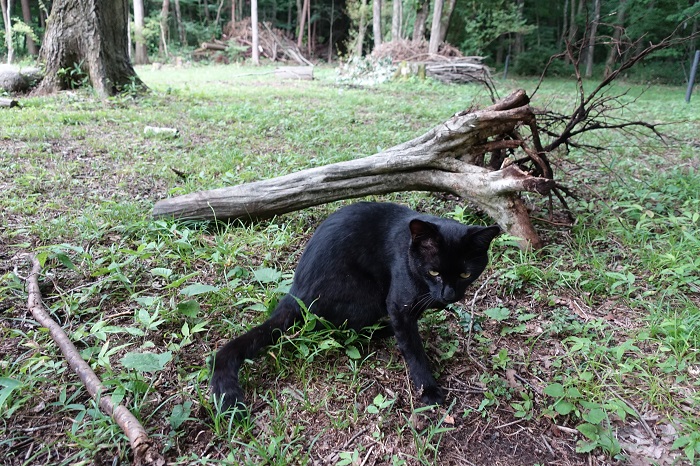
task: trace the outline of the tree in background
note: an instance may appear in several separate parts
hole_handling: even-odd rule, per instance
[[[7,63],[12,63],[14,51],[13,46],[13,40],[11,18],[10,14],[12,5],[10,0],[0,0],[0,8],[2,13],[2,17],[5,28],[5,40],[7,48]]]
[[[433,52],[443,41],[456,46],[466,55],[483,55],[488,64],[498,69],[510,54],[513,72],[524,75],[540,75],[551,56],[562,54],[570,44],[580,44],[574,58],[584,64],[584,73],[599,77],[609,74],[636,49],[615,44],[654,43],[663,39],[678,24],[685,21],[684,35],[698,30],[696,13],[700,11],[700,0],[566,0],[559,2],[540,0],[390,0],[372,0],[372,6],[365,0],[256,0],[259,22],[286,31],[289,38],[305,45],[305,52],[311,57],[330,59],[336,52],[344,55],[363,54],[385,41],[404,39],[431,40]],[[247,20],[253,12],[245,0],[166,0],[128,0],[133,7],[134,63],[145,63],[157,54],[166,59],[174,55],[186,57],[203,42],[220,39],[230,20]],[[1,0],[3,29],[0,33],[0,60],[23,58],[34,54],[44,35],[45,5],[51,6],[50,0]],[[691,42],[656,52],[626,74],[626,78],[682,83],[697,43]],[[564,54],[549,66],[548,74],[570,76],[571,54]],[[11,11],[19,9],[22,5],[21,19]],[[237,57],[232,50],[228,58]],[[441,8],[441,14],[432,13]],[[627,57],[619,52],[624,49]]]
[[[31,30],[32,18],[30,5],[28,0],[21,0],[21,6],[22,10],[23,18],[25,25],[29,30],[25,35],[26,37],[26,46],[27,50],[30,55],[35,56],[38,54],[38,48],[36,44]]]
[[[50,18],[40,53],[41,60],[45,62],[46,74],[39,87],[39,92],[53,92],[71,87],[74,75],[66,75],[66,70],[80,70],[90,82],[97,94],[103,98],[113,95],[128,85],[143,85],[135,73],[129,57],[128,30],[129,5],[128,0],[55,0],[52,7]]]
[[[169,36],[168,21],[170,0],[163,0],[161,10],[159,21],[159,55],[163,56],[167,58],[168,56],[168,46]]]
[[[147,46],[145,42],[143,33],[145,25],[144,10],[144,4],[143,0],[133,0],[134,22],[134,64],[145,64],[149,63]]]
[[[382,29],[381,25],[382,21],[381,15],[382,7],[381,9],[382,0],[373,0],[373,28],[374,46],[375,48],[380,46],[382,42]]]
[[[453,33],[449,34],[448,41],[461,41],[456,43],[464,53],[471,55],[489,55],[489,50],[493,54],[498,47],[507,47],[508,43],[500,42],[499,38],[507,37],[511,43],[516,34],[524,35],[533,31],[534,27],[528,24],[517,4],[507,0],[496,0],[492,1],[480,0],[466,0],[459,3],[457,13],[453,16],[459,16],[453,27]]]

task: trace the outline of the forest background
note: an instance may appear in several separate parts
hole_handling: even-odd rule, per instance
[[[502,70],[508,60],[511,70],[520,75],[539,75],[551,56],[564,52],[566,45],[584,41],[581,51],[586,76],[607,74],[620,62],[647,46],[661,41],[682,21],[700,10],[700,2],[693,0],[568,0],[557,2],[530,0],[392,0],[206,0],[133,0],[131,32],[134,64],[143,64],[152,61],[165,62],[185,58],[207,41],[226,39],[225,31],[230,22],[248,19],[254,11],[261,22],[281,31],[297,44],[309,59],[333,61],[353,55],[368,54],[383,43],[405,39],[429,41],[432,48],[445,41],[467,55],[485,56],[485,64]],[[26,61],[37,55],[52,2],[36,0],[0,0],[4,28],[0,32],[0,56],[18,61]],[[658,52],[626,74],[627,79],[675,84],[686,83],[690,63],[697,44],[694,40]],[[249,49],[233,45],[217,56],[216,60],[229,62],[245,59]],[[552,63],[548,70],[550,76],[569,74],[565,58]],[[690,35],[697,31],[698,20],[685,22],[683,34]],[[621,44],[636,44],[636,47],[621,47]]]

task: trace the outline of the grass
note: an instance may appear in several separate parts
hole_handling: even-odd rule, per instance
[[[629,113],[642,120],[667,122],[668,143],[611,133],[596,135],[609,149],[593,154],[575,150],[552,154],[558,179],[580,195],[572,205],[577,222],[571,227],[550,224],[548,200],[529,195],[537,226],[547,245],[540,252],[520,252],[509,237],[498,238],[482,291],[450,311],[427,313],[421,327],[439,381],[449,389],[447,406],[436,411],[421,406],[409,384],[403,361],[392,340],[376,342],[361,334],[339,330],[312,332],[304,325],[243,368],[241,375],[252,416],[240,422],[218,414],[208,399],[208,357],[227,340],[262,320],[289,286],[296,261],[315,226],[344,201],[251,224],[211,224],[150,220],[153,202],[167,196],[276,176],[308,167],[364,156],[414,137],[458,111],[488,104],[488,95],[480,87],[405,82],[364,89],[336,86],[332,69],[319,69],[315,82],[277,82],[265,67],[196,66],[177,70],[137,70],[154,92],[143,98],[120,97],[101,103],[85,91],[22,100],[24,109],[0,111],[0,263],[0,348],[0,451],[7,464],[128,464],[128,441],[113,423],[98,411],[43,329],[36,326],[27,310],[23,282],[26,266],[12,256],[34,250],[42,261],[44,302],[115,396],[140,418],[172,464],[306,464],[314,460],[337,464],[614,464],[643,459],[655,464],[693,464],[700,454],[698,375],[700,371],[700,181],[696,151],[700,112],[695,103],[685,104],[683,88],[653,87],[630,102]],[[442,197],[415,192],[379,197],[468,222],[488,222],[486,218]],[[567,110],[574,86],[563,80],[544,83],[533,104]],[[179,138],[146,136],[146,125],[178,128]],[[497,83],[501,96],[518,87],[534,88],[534,81]],[[170,167],[188,174],[182,180]],[[632,86],[631,97],[643,90]]]

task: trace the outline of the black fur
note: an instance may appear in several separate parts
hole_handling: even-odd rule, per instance
[[[340,209],[321,224],[309,242],[299,262],[289,294],[285,296],[267,321],[229,342],[216,353],[212,381],[212,393],[218,397],[223,396],[222,407],[243,406],[243,393],[238,381],[238,372],[244,360],[253,357],[264,347],[274,343],[279,336],[303,316],[295,297],[304,303],[309,310],[336,325],[359,330],[386,318],[407,364],[414,386],[421,391],[421,400],[427,404],[438,404],[444,402],[444,396],[433,376],[418,330],[418,319],[427,308],[440,309],[463,298],[467,287],[481,274],[487,265],[489,243],[501,232],[497,226],[484,227],[464,225],[455,221],[422,214],[402,206],[386,203],[358,203]]]

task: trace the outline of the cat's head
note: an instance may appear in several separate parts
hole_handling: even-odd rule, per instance
[[[446,222],[439,225],[418,219],[414,219],[409,224],[411,239],[409,258],[414,276],[426,284],[432,299],[437,304],[445,305],[462,299],[468,286],[478,278],[488,264],[488,251],[490,243],[501,231],[497,225],[487,227],[463,225],[457,222]]]

